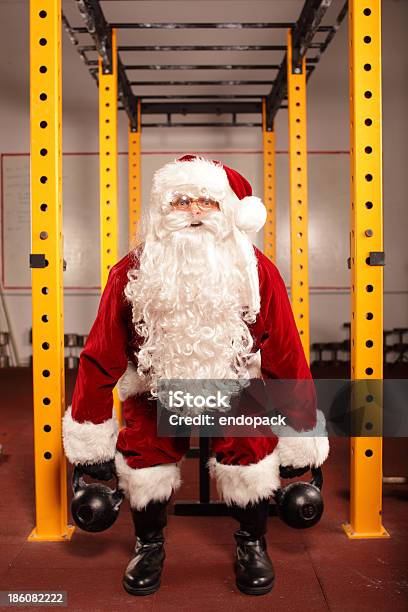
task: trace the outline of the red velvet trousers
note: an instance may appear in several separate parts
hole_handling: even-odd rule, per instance
[[[126,426],[119,432],[117,443],[117,450],[123,454],[129,467],[137,469],[159,465],[179,462],[190,448],[190,437],[166,437],[157,435],[157,422],[156,403],[141,396],[126,399],[123,403],[123,414]],[[275,435],[247,437],[215,437],[211,439],[211,450],[216,456],[218,462],[228,465],[248,465],[257,463],[273,452],[277,444],[278,440]]]

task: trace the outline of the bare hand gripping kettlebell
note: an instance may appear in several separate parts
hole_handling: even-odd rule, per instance
[[[283,489],[278,489],[274,495],[277,506],[278,516],[288,525],[293,528],[300,529],[308,528],[314,526],[320,519],[323,513],[324,507],[321,491],[323,483],[323,478],[322,469],[319,467],[310,469],[313,477],[310,483],[300,481],[291,483]]]
[[[78,527],[88,532],[98,532],[103,531],[111,527],[116,520],[119,513],[120,506],[124,498],[123,494],[117,487],[114,491],[107,486],[99,483],[95,483],[87,484],[84,479],[82,470],[77,466],[75,466],[72,479],[72,486],[74,494],[71,504],[71,513],[74,521]]]

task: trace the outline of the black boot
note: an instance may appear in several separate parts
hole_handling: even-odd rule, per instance
[[[275,577],[274,568],[267,552],[265,536],[267,528],[267,521],[269,509],[269,500],[265,499],[255,504],[249,504],[244,508],[233,505],[232,510],[233,517],[240,522],[240,529],[234,534],[237,546],[235,566],[236,582],[238,589],[248,595],[262,595],[270,592],[273,586]]]
[[[127,592],[133,595],[148,595],[154,593],[160,586],[162,569],[165,558],[163,529],[167,523],[166,507],[169,500],[162,502],[150,502],[142,511],[132,510],[132,515],[137,537],[134,556],[129,563],[125,571],[123,579],[123,585]]]

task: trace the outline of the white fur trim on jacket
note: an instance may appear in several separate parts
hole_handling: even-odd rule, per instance
[[[115,454],[118,431],[118,424],[114,413],[111,418],[100,424],[95,424],[89,421],[79,423],[73,419],[71,411],[71,406],[69,406],[65,413],[62,423],[62,428],[63,442],[65,454],[69,461],[74,464],[85,463],[92,464],[112,460]]]
[[[163,501],[170,498],[172,492],[178,489],[181,483],[179,464],[175,463],[158,465],[150,467],[134,469],[129,467],[124,457],[121,453],[117,452],[115,458],[116,471],[118,476],[119,486],[129,500],[131,508],[138,510],[145,508],[150,501]]]
[[[245,507],[249,503],[255,503],[265,498],[269,498],[275,490],[280,487],[279,466],[279,457],[276,450],[257,463],[244,466],[236,465],[228,465],[217,462],[215,458],[210,458],[208,463],[211,476],[216,479],[217,489],[220,496],[228,505],[235,504],[241,507]]]
[[[322,412],[318,409],[316,426],[313,430],[302,432],[298,432],[289,426],[272,427],[273,431],[279,438],[279,442],[276,449],[279,455],[281,465],[297,468],[309,466],[314,467],[320,466],[327,459],[329,452],[329,442],[325,423],[325,418]]]
[[[117,386],[118,394],[120,401],[125,401],[127,398],[135,396],[150,390],[147,377],[139,375],[136,367],[133,362],[129,361],[126,371],[118,381]]]

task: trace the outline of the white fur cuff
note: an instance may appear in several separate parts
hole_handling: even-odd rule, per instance
[[[228,505],[235,504],[244,508],[249,503],[255,503],[265,498],[269,498],[275,490],[280,487],[279,466],[279,457],[276,450],[257,463],[244,466],[236,465],[227,465],[217,462],[215,458],[211,458],[208,463],[211,476],[216,479],[217,489],[220,496]]]
[[[89,421],[82,423],[75,421],[72,416],[71,410],[71,406],[69,406],[63,418],[62,427],[63,442],[65,454],[69,461],[74,464],[85,463],[92,464],[112,460],[115,454],[118,431],[118,424],[115,416],[100,424],[95,424]]]
[[[138,374],[137,369],[133,362],[129,361],[126,371],[118,381],[117,386],[118,394],[120,401],[125,401],[127,398],[135,396],[145,392],[149,390],[149,386],[147,377]]]
[[[150,501],[164,501],[170,498],[173,491],[179,488],[181,482],[179,465],[177,463],[156,465],[158,466],[135,469],[128,466],[125,459],[121,453],[117,452],[115,458],[116,470],[120,488],[129,500],[131,508],[137,510],[141,510],[146,507]]]
[[[307,466],[316,467],[320,466],[327,459],[329,452],[329,442],[325,422],[325,418],[322,412],[317,410],[317,421],[314,429],[306,432],[298,432],[289,426],[273,427],[273,431],[279,438],[279,442],[276,449],[279,455],[280,463],[283,466],[291,466],[298,468]]]

